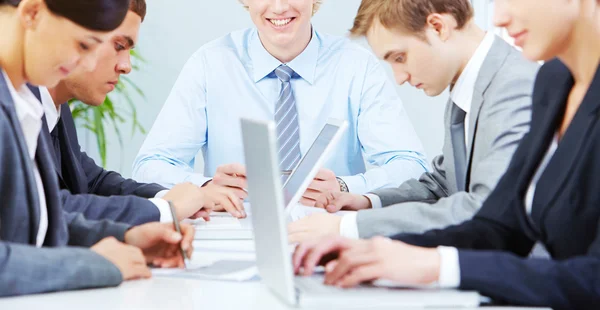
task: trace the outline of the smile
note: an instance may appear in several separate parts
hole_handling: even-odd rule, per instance
[[[268,19],[270,23],[277,27],[282,27],[287,25],[296,18],[288,18],[286,19]]]

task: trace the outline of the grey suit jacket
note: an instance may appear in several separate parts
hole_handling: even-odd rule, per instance
[[[535,76],[539,67],[536,63],[529,62],[515,49],[501,39],[497,37],[483,64],[476,82],[468,121],[469,125],[467,152],[467,167],[464,187],[467,191],[458,192],[454,154],[450,130],[450,121],[451,101],[447,106],[445,116],[445,140],[442,154],[433,160],[433,172],[423,174],[419,180],[410,180],[404,183],[398,188],[378,190],[373,193],[380,197],[384,208],[358,211],[357,218],[359,237],[366,238],[377,235],[392,235],[400,233],[420,233],[431,229],[442,228],[468,220],[478,211],[505,171],[518,144],[529,128],[531,116],[531,97]]]
[[[24,137],[16,113],[13,100],[8,90],[4,77],[0,73],[0,259],[0,297],[54,291],[118,285],[123,279],[117,267],[101,256],[85,248],[90,246],[107,236],[113,236],[122,241],[129,226],[108,221],[89,221],[77,214],[68,215],[63,212],[58,183],[50,154],[49,142],[40,134],[35,159],[43,182],[48,214],[48,229],[42,248],[35,248],[36,239],[40,218],[38,193],[33,171],[33,165],[29,157]]]

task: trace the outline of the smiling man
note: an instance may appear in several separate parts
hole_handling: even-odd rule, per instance
[[[63,201],[70,200],[74,203],[65,204],[66,212],[81,213],[88,219],[108,219],[133,224],[139,224],[154,221],[170,222],[172,218],[167,200],[173,203],[179,219],[201,216],[206,216],[216,202],[223,208],[234,209],[240,202],[229,189],[222,187],[200,188],[189,183],[179,184],[170,191],[157,184],[145,184],[124,178],[117,172],[104,170],[82,151],[78,142],[76,128],[67,101],[75,99],[92,106],[98,106],[104,103],[107,94],[115,89],[121,75],[125,75],[131,72],[130,50],[135,46],[141,24],[146,14],[146,0],[132,0],[124,21],[112,34],[109,41],[100,45],[98,49],[98,64],[93,71],[80,70],[72,73],[55,87],[51,89],[40,88],[38,94],[43,105],[48,127],[44,134],[50,134],[49,140],[53,142],[54,162],[61,188],[70,191],[61,193]],[[96,196],[111,196],[101,200]]]
[[[427,166],[420,142],[403,108],[402,103],[378,61],[371,53],[345,38],[325,34],[312,27],[311,20],[321,3],[315,0],[243,0],[243,4],[248,10],[255,27],[231,33],[200,48],[186,64],[136,159],[134,166],[134,177],[139,180],[158,183],[168,187],[183,181],[189,181],[199,185],[224,185],[234,188],[240,198],[245,198],[246,178],[243,163],[243,151],[240,124],[240,117],[274,121],[277,126],[281,170],[290,170],[298,163],[329,118],[348,120],[349,129],[339,144],[302,199],[303,204],[313,205],[318,196],[326,192],[352,192],[361,194],[372,190],[396,186],[425,172]],[[195,173],[193,169],[196,157],[201,151],[204,157],[204,173]],[[237,210],[233,215],[244,216],[243,210]],[[375,167],[367,171],[365,161]]]

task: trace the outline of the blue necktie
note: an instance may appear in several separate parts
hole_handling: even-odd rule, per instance
[[[279,148],[278,152],[280,168],[282,170],[293,170],[301,159],[299,127],[298,115],[292,90],[290,80],[295,71],[285,65],[280,65],[274,72],[281,82],[281,91],[275,109],[275,116],[276,128],[278,137],[277,140]]]

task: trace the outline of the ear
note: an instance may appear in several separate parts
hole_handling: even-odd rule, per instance
[[[456,25],[450,25],[449,20],[446,16],[436,13],[431,14],[427,17],[426,26],[431,29],[436,33],[440,40],[444,42],[448,40],[450,36],[451,29],[454,29]]]
[[[21,22],[24,28],[29,29],[35,29],[39,23],[41,14],[40,13],[45,6],[42,0],[22,0],[18,7],[18,14]]]

